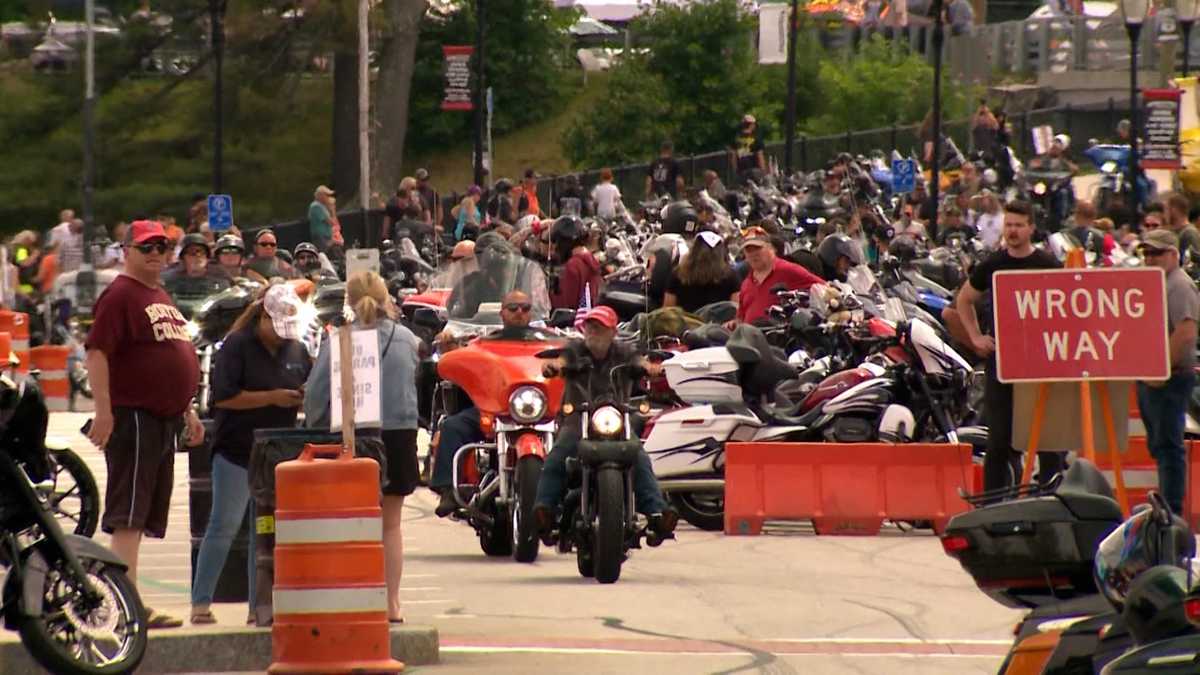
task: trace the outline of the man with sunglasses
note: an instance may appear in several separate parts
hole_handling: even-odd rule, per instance
[[[1166,227],[1147,231],[1143,236],[1140,249],[1146,264],[1160,268],[1165,272],[1167,296],[1167,324],[1171,361],[1171,375],[1166,381],[1138,382],[1137,391],[1139,409],[1146,431],[1148,449],[1158,467],[1158,486],[1168,504],[1177,515],[1181,515],[1186,485],[1187,457],[1184,443],[1185,415],[1195,380],[1194,370],[1197,321],[1200,317],[1200,295],[1192,281],[1180,266],[1179,237]]]
[[[434,467],[429,487],[441,497],[434,513],[439,517],[448,517],[458,508],[451,487],[453,455],[464,445],[483,441],[479,411],[473,405],[446,418],[441,427]],[[521,291],[511,291],[502,298],[500,315],[503,328],[487,336],[492,339],[513,340],[525,340],[537,331],[529,327],[533,305],[529,295]],[[446,333],[438,335],[439,351],[444,354],[458,347],[457,339]]]
[[[129,565],[129,577],[136,582],[139,545],[144,534],[160,539],[165,536],[174,477],[174,457],[179,445],[179,436],[186,426],[188,443],[193,445],[203,441],[204,430],[191,404],[199,381],[199,362],[185,327],[186,322],[160,284],[160,274],[166,262],[170,245],[161,223],[143,220],[132,222],[125,239],[126,257],[124,270],[95,301],[94,322],[86,342],[87,366],[94,395],[95,415],[87,437],[105,453],[108,477],[102,526],[112,537],[111,549]],[[147,609],[149,628],[179,627],[180,619]]]
[[[198,300],[226,289],[231,285],[232,279],[219,265],[209,265],[210,246],[203,234],[193,233],[184,236],[181,243],[180,258],[178,262],[168,268],[162,275],[163,286],[179,306],[183,302]]]
[[[253,256],[246,264],[247,276],[266,282],[275,277],[290,279],[296,277],[292,266],[277,256],[278,243],[274,232],[269,229],[263,229],[256,234],[255,239]]]

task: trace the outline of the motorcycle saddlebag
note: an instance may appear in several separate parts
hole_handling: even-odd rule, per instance
[[[743,395],[738,376],[739,366],[724,346],[705,348],[679,353],[663,363],[664,372],[673,391],[684,401],[691,404],[716,403],[742,403]]]
[[[1096,592],[1093,576],[1094,553],[1100,541],[1121,523],[1122,515],[1101,474],[1087,460],[1076,460],[1054,493],[1017,499],[980,508],[951,518],[942,541],[954,540],[954,550],[946,549],[974,579],[979,588],[999,603],[1013,608],[1028,608]]]

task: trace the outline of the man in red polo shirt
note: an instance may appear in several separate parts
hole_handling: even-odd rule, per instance
[[[751,270],[741,285],[736,322],[753,322],[766,316],[770,307],[778,301],[772,289],[781,284],[789,290],[806,290],[815,284],[824,283],[821,279],[801,266],[778,257],[770,241],[768,233],[762,228],[755,226],[748,229],[743,245],[744,256]]]

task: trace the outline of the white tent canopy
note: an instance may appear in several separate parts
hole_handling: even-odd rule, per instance
[[[627,22],[653,6],[653,3],[646,0],[555,0],[555,6],[561,8],[575,7],[581,10],[589,17],[598,21]]]

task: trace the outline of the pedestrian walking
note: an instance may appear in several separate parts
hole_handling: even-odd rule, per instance
[[[309,239],[323,252],[327,251],[332,244],[338,243],[335,236],[334,221],[336,220],[335,191],[324,185],[319,185],[314,192],[314,201],[310,204],[308,212],[309,232]]]
[[[453,209],[451,214],[456,220],[455,239],[460,241],[477,235],[482,221],[482,215],[478,206],[482,193],[481,188],[476,185],[471,185],[461,202]]]
[[[71,219],[60,224],[51,231],[50,240],[50,245],[57,248],[58,254],[58,263],[57,268],[59,272],[72,272],[78,270],[83,261],[83,237],[84,223],[82,219],[72,217]]]
[[[1157,465],[1159,490],[1174,513],[1181,516],[1186,487],[1187,455],[1184,443],[1185,415],[1196,378],[1194,372],[1197,323],[1200,318],[1200,292],[1180,266],[1179,237],[1164,227],[1144,233],[1140,247],[1146,263],[1162,269],[1166,276],[1167,300],[1167,332],[1169,337],[1170,377],[1164,381],[1150,382],[1142,381],[1137,383],[1137,401],[1146,432],[1148,448]]]
[[[673,199],[677,198],[683,191],[685,186],[681,168],[673,155],[673,144],[669,141],[664,141],[660,146],[658,158],[650,165],[645,182],[645,199],[650,200],[663,195],[668,195]]]
[[[404,623],[403,610],[399,592],[403,565],[402,512],[405,497],[413,493],[419,482],[420,471],[417,458],[418,409],[416,383],[416,371],[419,360],[419,341],[411,331],[398,323],[398,312],[388,292],[387,285],[378,274],[369,271],[356,274],[346,284],[347,301],[355,313],[355,329],[373,329],[377,331],[381,382],[380,407],[382,424],[379,433],[386,451],[386,474],[383,486],[383,529],[389,622]],[[335,340],[325,340],[305,388],[304,406],[307,427],[330,428],[330,350],[337,347]]]
[[[438,227],[442,226],[442,207],[439,194],[432,186],[429,181],[430,177],[429,172],[423,168],[419,168],[415,173],[417,184],[417,191],[426,210],[424,214],[424,222]]]
[[[994,273],[1004,270],[1054,269],[1062,266],[1052,254],[1034,247],[1031,239],[1035,231],[1032,206],[1022,201],[1012,201],[1005,208],[1002,249],[988,256],[972,270],[969,280],[959,290],[955,305],[944,313],[952,334],[982,357],[987,358],[984,404],[989,432],[988,443],[984,464],[984,491],[1008,487],[1021,476],[1021,455],[1012,448],[1013,402],[1013,385],[999,382],[996,369],[995,342],[990,325],[981,328],[979,316],[990,316],[990,311],[977,314],[977,306],[991,293]],[[1064,467],[1061,454],[1053,452],[1039,452],[1039,482],[1045,484]]]
[[[160,273],[164,266],[169,245],[161,223],[146,220],[132,222],[127,236],[125,269],[96,300],[93,325],[86,341],[87,364],[96,413],[87,436],[105,455],[108,479],[101,527],[112,535],[111,550],[128,565],[128,577],[136,582],[139,550],[143,535],[161,539],[166,533],[174,475],[174,457],[185,425],[189,444],[202,442],[204,430],[191,404],[199,383],[199,365],[184,319],[160,285]],[[149,628],[178,627],[182,620],[147,608]]]
[[[741,125],[734,139],[731,150],[736,174],[743,183],[748,179],[753,171],[766,172],[766,163],[764,151],[765,147],[758,129],[756,118],[752,114],[747,114],[742,117]]]
[[[253,522],[248,471],[254,429],[294,427],[303,398],[303,391],[312,363],[300,339],[305,329],[301,322],[301,301],[289,284],[275,284],[247,308],[234,323],[216,356],[212,377],[212,394],[215,424],[212,441],[212,508],[196,561],[191,596],[191,623],[198,625],[217,623],[210,608],[215,589],[232,543],[243,522]],[[249,556],[247,568],[251,618],[256,590],[255,557]],[[249,526],[248,551],[255,551],[255,527]]]
[[[621,202],[621,194],[619,188],[613,184],[613,171],[609,168],[603,168],[600,173],[600,182],[593,189],[591,195],[592,200],[595,205],[595,213],[598,218],[612,219],[616,218]]]
[[[530,168],[525,170],[521,184],[522,190],[522,195],[518,203],[518,212],[521,217],[529,215],[534,215],[540,218],[546,217],[546,214],[540,209],[540,205],[537,193],[537,180],[541,178],[534,169]]]

